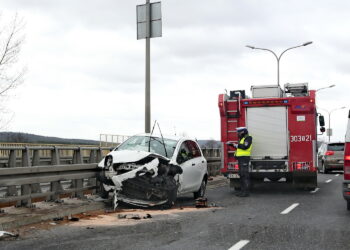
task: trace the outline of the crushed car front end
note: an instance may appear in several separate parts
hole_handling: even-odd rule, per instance
[[[119,201],[130,204],[144,207],[160,205],[166,205],[171,206],[175,201],[177,197],[178,185],[178,180],[177,175],[182,173],[182,168],[175,164],[170,164],[170,159],[160,154],[138,150],[119,150],[117,149],[110,152],[98,165],[100,169],[99,177],[99,181],[103,184],[104,192],[114,192],[114,206],[116,207]]]

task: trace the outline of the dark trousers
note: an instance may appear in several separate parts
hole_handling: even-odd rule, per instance
[[[249,192],[250,184],[249,167],[250,157],[246,156],[241,156],[243,157],[237,157],[239,168],[240,181],[242,193],[248,194]]]

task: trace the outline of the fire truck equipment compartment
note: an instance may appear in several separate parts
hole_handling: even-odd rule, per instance
[[[261,85],[259,86],[251,86],[252,97],[255,98],[264,98],[279,97],[283,97],[283,92],[281,88],[279,86],[275,85]]]
[[[252,159],[257,159],[261,160],[267,157],[271,159],[286,159],[288,156],[288,141],[287,134],[288,136],[287,123],[287,114],[285,106],[281,106],[277,107],[251,107],[247,108],[247,127],[250,134],[253,138],[254,143],[253,146],[251,156]]]

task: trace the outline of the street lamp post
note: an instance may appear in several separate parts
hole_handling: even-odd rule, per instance
[[[329,120],[329,127],[328,125],[329,129],[328,138],[328,142],[330,142],[330,140],[331,132],[330,134],[331,130],[330,132],[331,126],[331,122],[330,124],[331,118],[330,120],[331,116],[331,113],[337,110],[345,109],[347,107],[340,107],[342,108],[338,108],[331,110],[332,111],[328,112],[329,116],[328,118],[329,118],[328,122]]]
[[[314,42],[310,41],[297,46],[295,46],[288,48],[285,50],[278,56],[277,55],[275,52],[269,49],[264,48],[260,48],[248,45],[246,45],[247,48],[254,49],[263,50],[271,52],[275,57],[277,61],[277,83],[279,87],[280,85],[280,78],[279,67],[280,69],[279,63],[282,56],[286,51],[297,48],[309,45],[313,43]]]
[[[337,110],[345,109],[346,108],[345,106],[343,107],[337,108],[330,111],[327,110],[319,107],[318,108],[323,110],[327,112],[328,114],[328,142],[330,142],[331,132],[331,113]]]
[[[337,85],[333,84],[332,85],[325,87],[320,88],[315,91],[317,92],[324,89],[331,88],[335,87]]]

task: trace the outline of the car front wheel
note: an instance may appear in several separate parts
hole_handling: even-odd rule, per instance
[[[198,191],[196,192],[194,192],[194,199],[196,199],[204,196],[205,194],[207,182],[206,183],[205,177],[202,181],[202,182]]]

